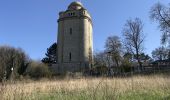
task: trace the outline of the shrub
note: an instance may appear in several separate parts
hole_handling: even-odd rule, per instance
[[[40,62],[32,61],[28,67],[26,74],[27,73],[31,78],[37,78],[50,77],[52,73],[50,71],[48,66]]]
[[[132,63],[126,59],[125,58],[122,62],[121,66],[120,69],[121,67],[121,72],[129,72],[133,71]]]

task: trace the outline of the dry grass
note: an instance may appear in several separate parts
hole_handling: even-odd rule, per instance
[[[72,79],[56,80],[50,81],[52,80],[47,80],[23,82],[16,82],[13,84],[9,84],[9,83],[5,85],[4,86],[0,85],[0,96],[2,100],[88,100],[120,100],[151,100],[170,100],[170,77],[160,76],[154,75],[152,76],[138,76],[126,78],[92,78]]]

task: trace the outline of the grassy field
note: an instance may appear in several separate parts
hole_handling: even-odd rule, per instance
[[[71,79],[67,78],[63,80],[51,80],[29,81],[24,81],[20,82],[18,81],[12,84],[8,83],[4,86],[0,85],[0,100],[170,100],[170,77],[161,75],[154,75],[150,76],[137,76],[125,78],[91,78]]]

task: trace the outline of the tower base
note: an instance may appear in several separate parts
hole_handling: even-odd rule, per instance
[[[59,64],[53,64],[52,66],[52,70],[57,74],[64,74],[70,72],[74,73],[77,72],[85,72],[89,70],[90,68],[90,64],[86,63],[63,63]]]

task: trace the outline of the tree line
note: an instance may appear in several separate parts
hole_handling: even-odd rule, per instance
[[[106,69],[108,69],[108,67],[113,68],[115,69],[114,72],[121,72],[134,71],[135,68],[138,72],[140,72],[144,71],[145,67],[148,66],[147,67],[152,65],[152,67],[156,66],[151,64],[154,63],[152,62],[167,60],[165,61],[170,62],[170,47],[169,49],[170,43],[170,38],[169,40],[170,34],[170,6],[166,6],[160,3],[157,3],[151,7],[150,11],[149,16],[152,21],[155,21],[159,23],[158,27],[162,33],[161,40],[161,46],[152,51],[152,57],[151,57],[147,54],[144,53],[144,47],[145,35],[143,31],[143,27],[144,25],[141,19],[139,18],[131,19],[127,20],[122,30],[122,40],[120,37],[116,36],[109,36],[106,41],[105,44],[105,50],[97,53],[94,56],[94,66],[98,67],[100,69],[99,67],[107,67]]]

